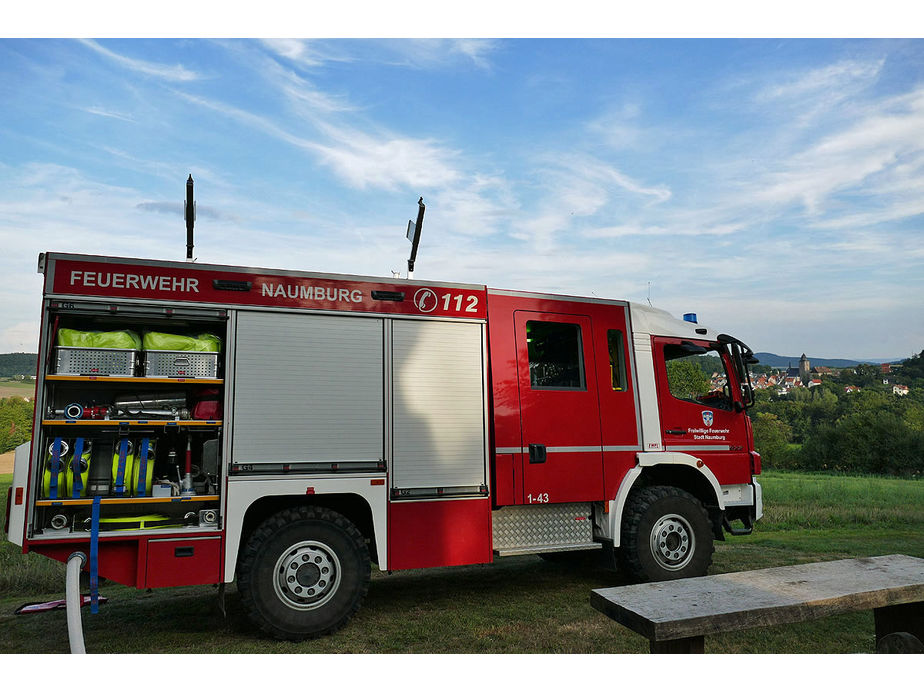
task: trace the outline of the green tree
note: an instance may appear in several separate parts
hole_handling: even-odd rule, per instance
[[[34,407],[32,403],[26,402],[23,398],[13,397],[0,399],[0,453],[6,452],[31,439],[31,430]]]
[[[754,436],[755,448],[761,455],[762,460],[770,467],[778,466],[785,458],[792,435],[792,428],[777,416],[769,413],[757,413],[752,422]]]

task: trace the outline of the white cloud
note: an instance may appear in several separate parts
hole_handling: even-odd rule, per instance
[[[746,228],[746,223],[732,223],[700,226],[677,223],[671,226],[649,225],[635,223],[592,228],[582,231],[581,235],[586,238],[595,239],[621,238],[631,236],[651,237],[656,236],[724,236],[734,234]]]
[[[509,184],[502,176],[476,174],[467,179],[461,179],[439,191],[436,195],[436,203],[429,216],[440,229],[468,236],[484,236],[493,235],[505,231],[517,214],[522,212],[520,205],[510,188]]]
[[[331,167],[338,176],[350,185],[359,189],[370,187],[392,190],[400,186],[407,186],[413,189],[429,190],[445,186],[459,179],[459,173],[451,161],[457,157],[457,153],[440,146],[431,140],[423,140],[387,134],[377,137],[355,130],[328,126],[323,129],[334,142],[330,144],[314,144],[313,148],[319,153],[321,162]]]
[[[326,143],[297,135],[267,118],[236,107],[184,93],[178,94],[193,103],[222,113],[267,134],[315,155],[321,163],[329,167],[347,184],[358,189],[373,188],[392,190],[402,186],[429,190],[446,185],[458,179],[459,174],[452,162],[458,154],[429,140],[403,137],[386,133],[374,136],[358,130],[342,127],[319,121],[316,125],[326,137]]]
[[[387,64],[425,70],[433,70],[451,67],[460,63],[473,65],[484,70],[491,68],[490,58],[498,49],[498,43],[492,39],[472,38],[433,39],[429,38],[402,38],[397,39],[337,40],[273,39],[262,41],[263,45],[275,54],[292,62],[305,69],[317,69],[331,62],[363,62]]]
[[[130,70],[151,76],[173,81],[185,82],[200,79],[198,74],[179,65],[168,65],[130,58],[114,52],[89,39],[79,39],[80,43],[100,54]]]
[[[378,49],[377,55],[369,58],[383,62],[426,70],[442,69],[460,63],[470,63],[480,69],[487,69],[491,66],[489,58],[497,49],[496,41],[486,39],[448,39],[411,38],[386,40],[375,44]]]
[[[587,181],[593,181],[600,186],[610,186],[614,185],[626,191],[640,196],[653,198],[654,203],[664,202],[671,198],[672,194],[671,189],[664,185],[647,185],[637,181],[614,166],[593,157],[585,156],[566,157],[563,166],[569,171],[575,180],[575,186],[585,185]]]
[[[482,39],[455,39],[453,43],[451,50],[465,56],[470,59],[475,66],[486,69],[490,67],[489,56],[497,50],[497,44],[493,41]]]
[[[920,136],[924,129],[924,92],[918,92],[915,98],[903,99],[901,109],[888,101],[869,108],[866,117],[848,127],[823,136],[817,143],[778,162],[776,168],[746,191],[752,199],[773,204],[789,204],[801,201],[810,214],[819,214],[830,196],[845,191],[862,192],[859,186],[868,183],[872,177],[895,169],[906,157],[920,155],[924,150],[924,139]]]
[[[263,45],[271,51],[278,55],[294,62],[305,68],[313,68],[320,67],[329,62],[347,62],[351,59],[340,51],[328,50],[323,49],[321,42],[301,39],[290,39],[278,38],[262,40]]]
[[[122,120],[128,122],[135,122],[134,119],[127,115],[114,111],[98,107],[87,107],[80,109],[86,112],[94,115],[98,115],[104,117]]]
[[[872,61],[845,60],[818,68],[800,72],[794,76],[780,81],[761,90],[756,97],[758,101],[783,100],[807,97],[816,98],[822,97],[839,101],[845,97],[869,86],[877,79],[885,61],[881,59]]]

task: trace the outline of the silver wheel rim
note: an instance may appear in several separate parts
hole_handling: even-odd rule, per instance
[[[670,514],[661,517],[653,526],[650,536],[650,544],[651,552],[658,565],[666,570],[673,571],[681,570],[691,562],[695,549],[695,541],[694,534],[688,522],[681,516],[674,514]]]
[[[328,546],[318,541],[303,541],[289,547],[280,557],[275,564],[273,585],[277,597],[288,607],[302,611],[316,609],[327,603],[335,594],[341,582],[341,568],[336,553]]]

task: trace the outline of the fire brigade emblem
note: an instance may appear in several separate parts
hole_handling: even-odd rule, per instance
[[[713,411],[702,411],[702,419],[705,426],[711,427],[713,423]]]
[[[431,312],[437,307],[438,301],[436,293],[432,290],[428,288],[422,288],[417,291],[414,296],[414,303],[418,310],[423,313],[427,313]]]

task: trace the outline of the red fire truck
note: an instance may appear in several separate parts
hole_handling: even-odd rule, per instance
[[[749,532],[762,513],[759,460],[746,410],[753,400],[747,368],[754,355],[740,340],[648,306],[622,301],[490,289],[485,286],[109,257],[48,253],[38,259],[44,282],[33,442],[17,448],[5,530],[11,542],[63,562],[77,550],[90,554],[89,575],[143,588],[234,582],[249,617],[272,637],[301,639],[331,632],[345,624],[364,599],[373,562],[383,571],[488,563],[511,554],[614,557],[639,581],[703,575],[710,564],[714,540]],[[62,338],[74,334],[144,334],[136,348],[81,347]],[[152,348],[148,335],[212,336],[211,350]],[[715,371],[711,384],[702,372],[703,362]]]

